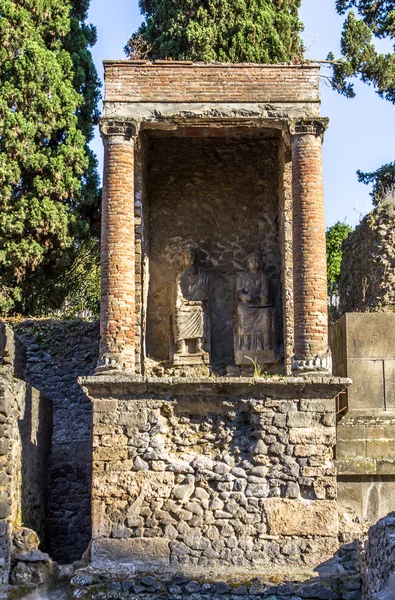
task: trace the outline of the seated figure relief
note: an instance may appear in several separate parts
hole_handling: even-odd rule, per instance
[[[261,258],[259,253],[255,252],[247,257],[247,263],[248,271],[238,276],[236,284],[236,306],[235,315],[234,348],[236,365],[250,365],[253,361],[261,365],[278,361],[277,350],[276,311],[270,301],[270,295],[269,278],[263,270],[261,264]]]
[[[176,285],[176,292],[172,317],[174,342],[173,361],[174,365],[181,365],[210,364],[210,337],[209,314],[209,279],[208,274],[199,261],[197,248],[186,247],[183,254],[183,262],[184,270],[177,276]]]

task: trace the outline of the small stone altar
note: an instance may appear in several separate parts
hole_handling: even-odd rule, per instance
[[[225,580],[238,574],[245,579],[265,572],[281,578],[288,573],[310,569],[329,558],[338,547],[337,490],[333,458],[335,439],[335,397],[350,381],[332,377],[328,344],[325,234],[321,144],[327,121],[319,115],[319,68],[315,65],[196,64],[185,62],[110,61],[105,63],[106,90],[101,129],[106,150],[103,186],[101,344],[97,374],[80,382],[93,404],[92,565],[97,568],[132,569]]]

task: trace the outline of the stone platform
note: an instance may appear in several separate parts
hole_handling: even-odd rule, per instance
[[[165,571],[184,576],[208,576],[230,578],[238,570],[249,578],[266,571],[281,572],[310,569],[331,557],[338,548],[337,488],[332,449],[335,443],[335,396],[349,385],[349,380],[330,377],[270,378],[216,378],[198,379],[146,378],[116,374],[81,378],[80,383],[93,403],[93,468],[91,565],[98,568],[120,565],[144,570],[150,573]]]

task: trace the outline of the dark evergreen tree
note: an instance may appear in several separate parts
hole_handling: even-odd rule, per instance
[[[86,3],[78,2],[72,8],[70,3],[56,0],[0,0],[0,311],[5,314],[13,310],[33,312],[35,303],[44,307],[52,304],[50,294],[52,278],[60,277],[63,268],[68,268],[78,250],[90,234],[92,221],[98,210],[98,182],[95,159],[87,148],[97,116],[97,77],[89,62],[89,46],[94,40],[94,30],[85,26]],[[75,50],[70,54],[73,43]]]
[[[294,62],[300,61],[303,51],[300,35],[302,27],[297,14],[302,0],[139,0],[139,4],[145,20],[137,33],[133,35],[125,48],[126,53],[133,58],[136,46],[141,38],[147,43],[148,57],[155,59],[163,59],[168,58],[180,60],[267,63]]]
[[[359,77],[364,82],[373,86],[381,97],[395,104],[395,0],[336,0],[336,8],[339,14],[347,14],[343,30],[341,42],[342,59],[335,62],[332,84],[339,92],[351,98],[355,96],[352,78]],[[395,187],[395,163],[389,163],[371,173],[365,173],[358,171],[358,179],[365,183],[373,183],[372,199],[375,206]],[[388,39],[394,42],[394,52],[385,54],[378,52],[374,44],[374,38],[381,39]],[[330,54],[328,58],[333,61],[334,55]]]
[[[101,84],[89,49],[94,46],[97,40],[96,28],[86,22],[88,15],[90,0],[70,0],[71,5],[70,24],[70,30],[64,41],[64,47],[70,54],[73,65],[73,86],[84,99],[77,108],[78,127],[82,132],[86,140],[85,150],[89,160],[89,166],[84,175],[82,194],[84,201],[81,208],[83,217],[89,217],[96,231],[99,223],[99,203],[100,199],[99,188],[99,178],[97,170],[97,159],[88,145],[93,138],[94,128],[98,123],[100,114],[98,108],[98,102],[100,98],[100,90]]]

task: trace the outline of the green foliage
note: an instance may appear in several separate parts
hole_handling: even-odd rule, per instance
[[[99,205],[100,207],[99,180],[96,157],[87,144],[93,139],[94,128],[99,122],[100,114],[98,108],[101,84],[89,49],[94,46],[97,40],[97,32],[94,26],[86,24],[90,0],[69,0],[71,5],[70,22],[70,29],[64,41],[63,46],[70,54],[73,66],[73,85],[83,99],[77,107],[78,127],[82,132],[86,140],[85,149],[89,162],[88,167],[84,174],[81,193],[84,200],[80,207],[80,218],[88,219],[96,234],[100,226]]]
[[[337,295],[338,291],[342,257],[342,246],[343,242],[348,236],[352,230],[350,226],[344,222],[337,221],[332,227],[327,228],[326,233],[327,259],[328,291],[330,297]]]
[[[148,56],[153,59],[162,59],[169,58],[179,60],[237,62],[272,63],[300,61],[303,53],[303,49],[299,34],[302,27],[297,14],[302,0],[204,0],[139,0],[139,4],[145,20],[137,33],[133,35],[124,50],[131,58],[136,57],[133,48],[142,36],[149,48]]]
[[[85,30],[82,21],[87,2],[60,2],[56,0],[1,0],[0,5],[0,279],[0,312],[5,313],[23,308],[25,292],[37,281],[50,279],[63,264],[68,264],[83,239],[89,235],[98,204],[98,184],[95,159],[87,150],[87,143],[92,135],[92,128],[96,120],[97,80],[88,68],[87,46],[93,41],[94,30]],[[43,304],[47,299],[42,291],[38,289]],[[88,72],[90,76],[89,85],[84,85]],[[71,56],[69,51],[73,46],[75,50]]]
[[[343,30],[341,45],[343,59],[334,66],[333,86],[339,91],[349,97],[354,97],[355,93],[350,79],[358,75],[362,81],[373,85],[381,97],[395,103],[395,53],[382,54],[377,51],[373,42],[374,37],[381,39],[386,38],[395,41],[395,0],[337,0],[336,7],[339,14],[345,14],[348,10],[353,8],[357,9],[357,15],[352,9],[347,15]]]
[[[93,236],[79,242],[75,242],[68,252],[64,252],[57,263],[57,269],[51,269],[50,274],[43,268],[38,269],[33,276],[28,276],[24,283],[23,293],[21,301],[18,305],[19,313],[23,315],[50,316],[66,318],[84,317],[95,318],[99,316],[100,308],[100,241]]]
[[[369,173],[364,173],[359,170],[357,173],[359,181],[366,184],[373,184],[373,189],[371,194],[373,205],[377,207],[389,196],[395,192],[395,162],[385,165],[373,172]]]
[[[388,39],[394,41],[394,52],[395,50],[395,0],[336,0],[336,8],[339,14],[344,14],[348,12],[344,25],[341,42],[342,59],[334,64],[332,86],[342,94],[351,98],[355,97],[355,93],[352,78],[359,77],[364,82],[373,86],[381,97],[395,104],[395,52],[383,54],[378,52],[374,44],[374,38],[381,39]],[[370,173],[357,172],[359,181],[368,184],[373,183],[373,190],[371,194],[376,207],[389,192],[394,191],[395,177],[395,163],[389,163]],[[328,58],[334,60],[334,55],[330,54]]]

